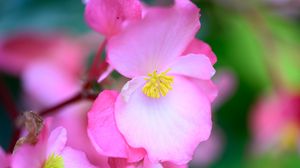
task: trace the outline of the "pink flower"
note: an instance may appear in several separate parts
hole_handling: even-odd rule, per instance
[[[151,162],[165,161],[169,161],[179,165],[187,163],[192,157],[193,153],[199,142],[206,140],[209,136],[211,129],[211,112],[210,101],[208,97],[192,79],[209,80],[215,72],[207,56],[199,54],[189,54],[183,57],[181,55],[189,43],[193,40],[194,36],[200,25],[199,20],[199,10],[193,5],[187,5],[184,9],[173,8],[149,10],[142,21],[128,26],[123,32],[111,39],[108,45],[108,59],[110,64],[123,75],[132,79],[123,88],[115,103],[115,118],[117,127],[120,131],[129,145],[135,148],[144,148]]]
[[[83,58],[86,52],[84,48],[79,46],[77,41],[69,37],[63,36],[59,34],[47,34],[25,33],[20,34],[16,34],[15,36],[0,41],[0,69],[10,74],[17,75],[21,75],[26,68],[36,61],[41,62],[50,62],[58,65],[68,71],[78,73],[78,68],[81,68]]]
[[[0,68],[1,70],[13,75],[21,76],[24,90],[26,94],[26,104],[30,104],[32,110],[38,110],[42,107],[48,106],[52,106],[72,96],[80,90],[81,84],[80,76],[83,71],[85,65],[84,60],[87,55],[87,47],[79,44],[79,40],[75,40],[73,38],[56,34],[42,34],[24,33],[6,39],[0,43]],[[34,102],[35,107],[31,106],[30,102]]]
[[[255,152],[263,152],[267,150],[274,149],[284,149],[297,148],[300,144],[300,136],[299,132],[300,128],[300,112],[300,99],[299,95],[292,95],[288,93],[284,93],[282,94],[274,94],[265,96],[259,99],[255,105],[252,112],[251,120],[251,124],[252,132],[254,137],[254,141],[253,145]]]
[[[59,127],[55,129],[49,134],[46,125],[40,134],[39,141],[34,145],[25,144],[20,147],[13,153],[12,158],[12,168],[26,168],[30,167],[35,168],[42,168],[40,167],[47,168],[55,167],[76,168],[93,168],[94,166],[89,163],[84,153],[71,148],[66,146],[65,145],[67,141],[67,132],[63,127]]]
[[[114,35],[121,31],[122,29],[128,22],[137,20],[141,18],[141,5],[139,0],[125,0],[127,1],[121,0],[89,0],[86,5],[85,14],[85,18],[88,24],[91,28],[109,38]]]

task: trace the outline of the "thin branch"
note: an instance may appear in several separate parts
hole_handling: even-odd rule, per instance
[[[101,58],[106,45],[107,41],[105,38],[104,41],[101,43],[99,48],[95,56],[92,64],[88,72],[88,79],[89,81],[94,80],[98,80],[95,78],[97,78],[105,71],[108,66],[107,62]]]

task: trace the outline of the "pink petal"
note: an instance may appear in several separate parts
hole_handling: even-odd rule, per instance
[[[95,166],[90,163],[89,162],[85,154],[85,153],[82,152],[71,148],[70,147],[66,147],[62,152],[61,156],[63,157],[64,163],[64,167],[67,168],[96,168]]]
[[[100,83],[112,73],[114,69],[112,68],[114,67],[108,66],[106,70],[101,74],[97,81],[99,83]]]
[[[110,166],[110,168],[139,168],[141,165],[142,164],[138,162],[130,163],[129,163],[127,159],[121,158],[110,158],[108,161],[108,162]]]
[[[188,165],[187,164],[183,165],[178,165],[168,162],[166,162],[162,164],[164,168],[188,168]]]
[[[38,60],[44,62],[53,62],[63,67],[70,72],[74,73],[78,73],[78,70],[83,67],[82,61],[87,52],[87,50],[78,44],[77,40],[75,40],[66,36],[61,36],[61,34],[41,34],[34,32],[30,33],[20,33],[8,38],[3,41],[0,41],[0,69],[14,75],[19,75],[32,63]]]
[[[42,166],[46,159],[47,158],[46,153],[46,145],[42,143],[39,143],[34,146],[26,144],[22,146],[15,151],[12,156],[12,162],[11,164],[12,168],[30,168],[28,167],[38,168],[42,167]]]
[[[51,132],[49,136],[48,141],[47,154],[48,156],[52,154],[60,154],[64,148],[67,141],[67,132],[65,128],[61,127],[58,127],[52,131]]]
[[[180,10],[175,8],[168,8],[158,9],[156,8],[147,12],[145,18],[141,21],[135,24],[129,25],[125,31],[111,39],[108,45],[108,62],[118,71],[123,75],[130,78],[137,76],[146,75],[153,72],[155,70],[162,71],[166,70],[167,66],[177,57],[181,54],[188,44],[193,38],[200,25],[199,20],[198,8],[188,8],[184,10]]]
[[[32,61],[45,55],[45,52],[48,52],[52,45],[54,44],[55,40],[54,38],[50,38],[44,35],[31,33],[23,33],[12,36],[8,36],[10,37],[0,42],[0,68],[1,70],[14,75],[20,75],[21,73]]]
[[[142,161],[143,167],[148,168],[164,168],[161,163],[157,162],[151,162],[147,156],[146,156],[143,161],[143,163]]]
[[[276,96],[272,95],[268,95],[268,96],[261,97],[258,101],[254,106],[250,120],[251,122],[252,133],[254,137],[254,141],[256,150],[263,151],[267,149],[273,145],[279,140],[281,132],[285,125],[288,120],[288,116],[286,112],[283,108],[281,100]]]
[[[215,84],[219,89],[219,93],[218,96],[213,105],[214,108],[216,108],[220,106],[233,95],[236,90],[237,86],[237,80],[235,75],[233,71],[228,69],[219,69],[219,72],[215,75],[213,80]]]
[[[215,71],[211,64],[211,63],[207,57],[203,55],[189,54],[189,55],[181,57],[171,66],[171,70],[170,73],[187,76],[187,77],[191,77],[204,80],[208,80],[214,75]]]
[[[91,140],[94,146],[98,152],[104,155],[111,157],[117,157],[126,158],[131,157],[133,161],[140,160],[144,154],[143,150],[134,149],[128,146],[122,135],[120,133],[117,127],[115,122],[114,109],[114,104],[117,97],[119,93],[112,91],[102,91],[97,98],[94,103],[91,109],[88,113],[88,133]],[[112,144],[113,141],[113,146]]]
[[[145,81],[144,77],[137,77],[135,78],[134,78],[126,83],[123,87],[121,93],[121,95],[126,102],[129,101],[130,98],[132,94],[144,84],[146,83],[146,79]]]
[[[189,79],[191,80],[196,84],[201,91],[201,92],[205,93],[207,97],[208,97],[211,102],[213,102],[216,98],[218,96],[219,90],[218,92],[218,88],[211,80],[207,80],[193,79]]]
[[[72,104],[62,109],[55,115],[53,120],[51,124],[51,129],[55,128],[59,126],[62,126],[67,129],[67,139],[68,137],[67,146],[83,151],[84,152],[85,152],[90,162],[95,165],[102,168],[106,168],[108,167],[107,158],[104,156],[99,154],[95,149],[91,143],[88,137],[87,132],[87,113],[91,106],[92,102],[87,100],[83,100],[78,102],[74,104]]]
[[[132,21],[137,20],[141,18],[141,6],[139,1],[137,0],[125,0],[127,1],[121,0],[89,0],[86,5],[85,14],[85,18],[90,27],[96,31],[108,37],[110,37],[115,34],[116,34],[121,31],[123,24],[129,21]]]
[[[10,159],[10,156],[7,154],[6,154],[4,150],[0,147],[0,166],[4,166],[2,167],[5,168],[10,167],[10,161],[11,163]]]
[[[216,56],[209,45],[202,41],[198,39],[194,38],[190,43],[184,52],[183,55],[186,55],[191,53],[196,54],[202,54],[208,57],[213,65],[214,64],[215,64],[217,60],[217,58]]]
[[[138,148],[140,147],[145,148],[149,156],[150,162],[165,161],[170,161],[179,165],[186,164],[192,157],[193,153],[199,142],[206,140],[209,136],[211,129],[211,119],[210,102],[203,93],[199,91],[195,85],[186,79],[179,76],[175,76],[174,79],[173,89],[164,97],[157,99],[149,98],[142,93],[142,87],[138,88],[131,96],[128,102],[125,101],[122,96],[119,96],[116,102],[115,111],[117,125],[121,132],[123,134],[129,145]]]
[[[213,128],[211,135],[208,140],[205,141],[198,146],[194,154],[193,159],[190,163],[191,166],[194,167],[209,167],[209,164],[213,163],[221,155],[224,145],[224,138],[222,133],[220,130]]]
[[[79,91],[81,87],[79,78],[73,76],[67,72],[61,67],[58,66],[58,65],[46,62],[37,62],[30,65],[22,75],[23,85],[25,92],[42,104],[44,106],[52,106],[65,100],[71,97]]]

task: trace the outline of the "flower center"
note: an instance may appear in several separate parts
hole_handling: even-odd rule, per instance
[[[172,69],[169,69],[165,71],[159,74],[158,75],[156,70],[152,73],[148,74],[149,77],[148,77],[144,79],[148,81],[147,82],[142,89],[143,93],[149,97],[154,98],[160,98],[160,96],[165,96],[172,88],[171,84],[175,81],[173,81],[173,76],[171,76],[165,75]]]
[[[64,162],[62,156],[53,154],[51,155],[50,156],[45,163],[43,168],[64,168]]]

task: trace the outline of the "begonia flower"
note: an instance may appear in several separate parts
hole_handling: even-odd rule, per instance
[[[263,152],[267,151],[271,149],[276,149],[283,150],[290,149],[295,150],[300,146],[299,121],[300,101],[300,97],[297,95],[292,95],[289,93],[284,93],[282,94],[274,94],[261,97],[254,106],[253,110],[251,114],[251,119],[250,121],[252,132],[254,138],[253,142],[253,146],[254,152]]]
[[[84,153],[80,151],[76,150],[65,145],[67,141],[67,134],[66,130],[62,127],[58,127],[49,133],[46,125],[41,132],[39,137],[39,141],[34,145],[28,144],[24,144],[17,149],[12,155],[12,159],[11,168],[26,168],[30,167],[35,168],[82,168],[93,168],[94,166],[89,163]]]
[[[193,39],[200,26],[198,10],[195,6],[185,6],[185,9],[169,8],[158,8],[148,11],[143,20],[134,24],[129,25],[122,33],[117,35],[110,40],[108,46],[108,60],[111,65],[124,76],[132,79],[123,88],[121,93],[116,100],[115,109],[115,117],[117,126],[120,131],[129,145],[135,148],[144,148],[151,162],[164,161],[168,161],[180,165],[184,164],[191,160],[193,153],[199,142],[206,140],[209,136],[211,129],[211,112],[210,101],[207,95],[198,88],[199,86],[190,79],[210,80],[215,72],[210,61],[206,56],[198,54],[189,54],[183,57],[181,55],[187,46]]]
[[[125,0],[127,1],[121,0],[89,0],[86,2],[85,17],[86,21],[91,28],[109,38],[114,35],[121,31],[124,26],[129,22],[141,19],[141,5],[139,0]]]

